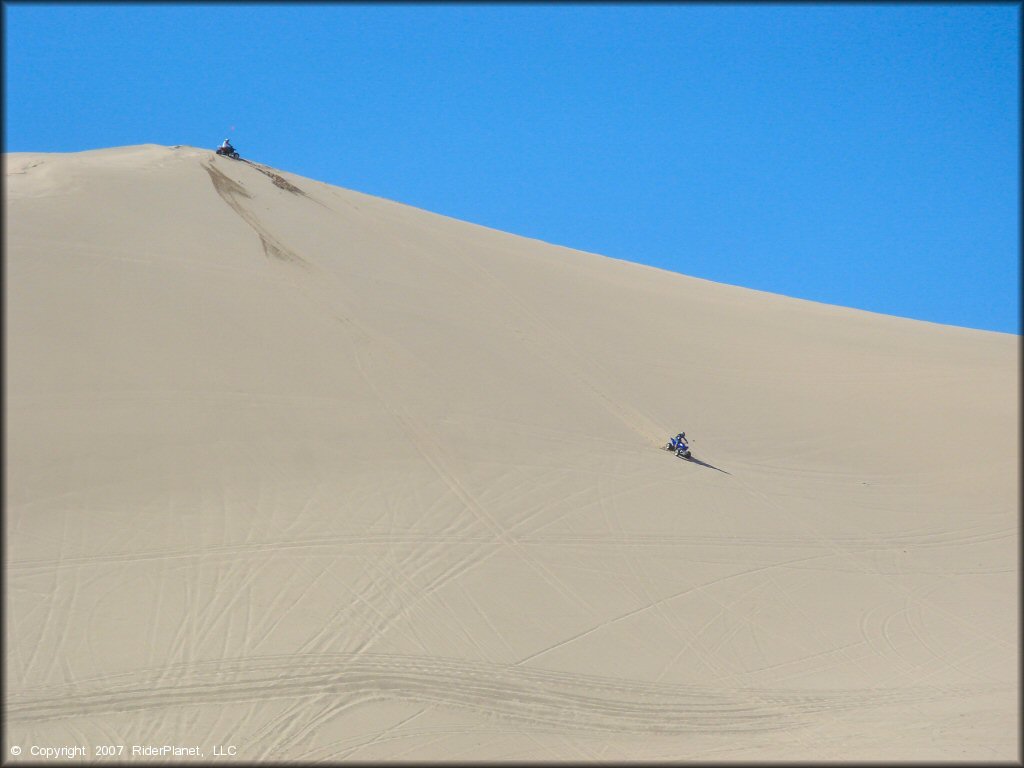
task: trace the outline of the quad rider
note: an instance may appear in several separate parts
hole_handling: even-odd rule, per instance
[[[676,455],[683,458],[691,458],[690,449],[686,437],[685,432],[680,432],[675,437],[671,438],[665,450],[675,451]]]
[[[216,154],[232,157],[238,155],[235,149],[231,144],[229,139],[225,138],[220,147],[216,150]]]

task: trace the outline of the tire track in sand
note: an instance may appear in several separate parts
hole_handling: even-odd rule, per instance
[[[185,664],[7,693],[7,716],[10,722],[35,722],[185,706],[257,702],[280,699],[300,699],[332,709],[349,702],[399,701],[469,710],[526,724],[534,729],[579,732],[645,733],[744,732],[785,729],[807,724],[814,717],[877,706],[909,705],[1013,688],[1009,685],[800,690],[671,685],[434,657],[395,655],[312,654],[304,656],[283,655]]]
[[[266,229],[257,216],[248,210],[239,200],[244,199],[251,199],[251,195],[239,184],[225,175],[211,163],[205,162],[201,165],[207,172],[217,193],[253,230],[259,236],[264,253],[267,257],[308,267],[308,263],[300,256],[292,251]]]

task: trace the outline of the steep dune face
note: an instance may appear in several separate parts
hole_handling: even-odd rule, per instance
[[[194,148],[145,145],[64,155],[6,155],[6,755],[13,744],[156,744],[237,745],[237,759],[1013,759],[1017,758],[1018,338],[881,316],[725,286],[521,238]],[[690,435],[698,462],[681,461],[659,447],[680,428]]]

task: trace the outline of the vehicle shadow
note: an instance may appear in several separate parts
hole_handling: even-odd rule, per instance
[[[692,456],[686,457],[681,456],[677,457],[686,461],[706,467],[710,468],[728,475],[731,475],[731,473],[696,458]]]

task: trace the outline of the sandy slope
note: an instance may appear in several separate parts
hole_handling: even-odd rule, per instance
[[[514,759],[518,760],[1015,759],[1018,755],[1018,337],[908,321],[725,286],[525,239],[192,148],[146,145],[70,154],[6,154],[6,720],[4,746],[122,745],[236,746],[238,759]],[[684,428],[702,465],[683,462],[658,447]]]

